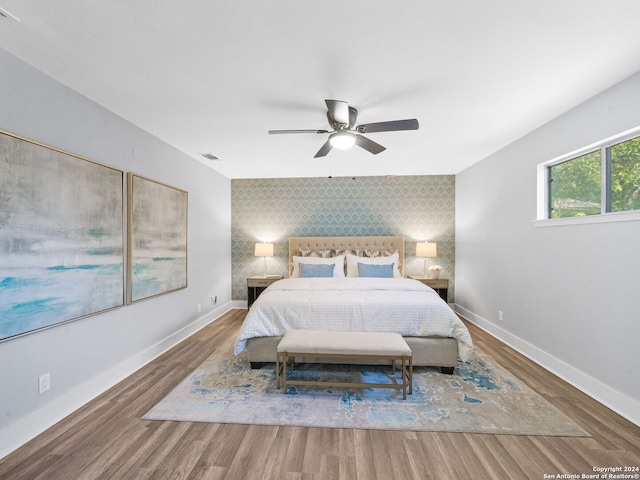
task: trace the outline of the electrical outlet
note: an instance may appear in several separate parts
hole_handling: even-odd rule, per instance
[[[499,310],[498,315],[498,320],[502,322],[503,320],[503,311],[501,310]]]
[[[202,304],[197,304],[197,312],[200,313],[201,313],[202,308],[201,305]]]
[[[217,296],[212,296],[211,299],[211,305],[216,305],[217,303]]]
[[[50,380],[50,373],[46,373],[38,378],[39,394],[41,394],[50,389],[51,385]]]

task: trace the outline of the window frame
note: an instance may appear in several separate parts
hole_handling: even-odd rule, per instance
[[[550,160],[538,165],[537,170],[537,219],[534,223],[538,226],[566,225],[640,220],[640,210],[611,211],[611,195],[609,194],[611,185],[611,147],[640,136],[640,126],[578,149]],[[600,213],[592,215],[557,218],[551,218],[551,191],[550,187],[551,167],[573,160],[596,151],[600,151],[601,175],[600,179],[601,189]]]

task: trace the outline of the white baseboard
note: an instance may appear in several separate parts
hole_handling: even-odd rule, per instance
[[[196,332],[219,318],[232,308],[232,302],[228,302],[216,309],[206,314],[152,346],[115,366],[103,373],[71,390],[35,412],[0,430],[0,460],[4,457],[98,396]]]
[[[575,368],[550,354],[512,334],[495,324],[456,304],[454,310],[461,316],[511,347],[528,358],[589,396],[640,427],[640,401],[630,397]]]

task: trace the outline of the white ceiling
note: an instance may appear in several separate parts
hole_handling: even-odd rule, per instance
[[[317,3],[300,0],[64,0],[0,0],[0,7],[11,14],[0,18],[0,46],[10,53],[228,177],[233,178],[445,174],[456,173],[640,69],[640,0],[325,0]],[[269,129],[328,129],[324,99],[345,100],[360,110],[358,124],[417,117],[421,125],[418,131],[374,133],[367,136],[388,148],[376,157],[359,148],[332,152],[324,159],[313,159],[327,135],[267,135]],[[212,152],[220,161],[204,160],[199,153]]]

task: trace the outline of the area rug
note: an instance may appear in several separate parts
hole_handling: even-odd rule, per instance
[[[229,340],[142,418],[149,420],[158,420],[369,429],[462,432],[523,435],[585,436],[589,434],[481,351],[476,349],[470,361],[458,363],[453,375],[446,375],[433,368],[414,367],[413,394],[403,400],[401,390],[372,388],[354,389],[326,387],[290,387],[287,395],[275,388],[275,363],[266,363],[259,369],[252,369],[245,355],[234,357],[232,352],[233,342]],[[362,381],[376,383],[400,381],[399,374],[394,377],[389,366],[373,366],[298,364],[289,376],[300,375],[307,379],[341,378],[345,381]]]

